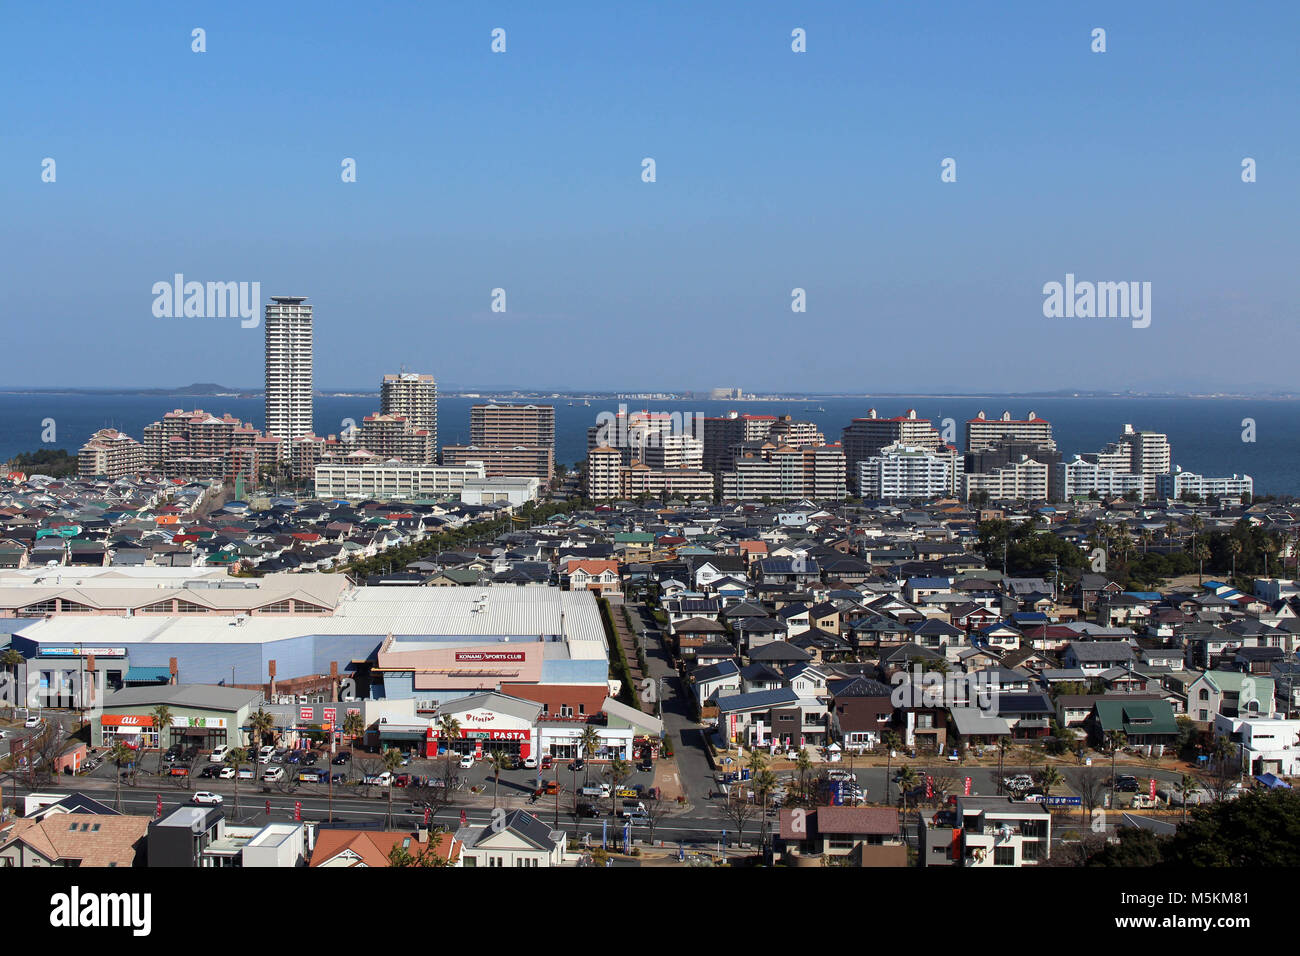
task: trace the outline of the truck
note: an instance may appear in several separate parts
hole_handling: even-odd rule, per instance
[[[620,816],[627,818],[635,816],[642,816],[646,814],[646,809],[644,803],[638,800],[623,800],[621,805]]]
[[[608,798],[610,794],[610,789],[608,784],[603,783],[596,785],[588,785],[581,787],[579,791],[580,795],[585,797]]]

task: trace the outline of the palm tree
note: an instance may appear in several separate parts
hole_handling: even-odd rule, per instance
[[[274,732],[276,721],[274,716],[261,707],[249,717],[249,727],[253,737],[250,741],[250,749],[256,752],[265,742],[268,735],[272,737],[272,743],[274,743]]]
[[[1232,560],[1232,579],[1236,574],[1235,569],[1238,556],[1244,551],[1244,545],[1240,538],[1234,536],[1230,540],[1228,546]]]
[[[1143,553],[1146,554],[1150,545],[1153,541],[1155,536],[1153,531],[1149,528],[1143,528],[1139,535],[1139,539],[1142,545]]]
[[[1053,788],[1059,786],[1064,782],[1063,777],[1059,770],[1055,766],[1047,765],[1044,770],[1040,775],[1040,785],[1043,790],[1044,796],[1050,796]]]
[[[584,782],[589,782],[590,776],[589,763],[595,753],[600,749],[601,743],[599,733],[592,725],[586,725],[578,738],[578,744],[580,752],[584,757]]]
[[[611,806],[610,813],[611,817],[615,815],[616,802],[620,785],[631,775],[631,765],[619,755],[615,754],[603,774],[609,779]]]
[[[1268,577],[1268,573],[1269,555],[1278,552],[1278,544],[1276,539],[1270,533],[1264,540],[1261,545],[1261,550],[1264,557],[1264,577]]]
[[[900,772],[897,783],[900,790],[904,812],[907,808],[907,793],[916,785],[917,777],[916,771],[910,766],[905,765]]]
[[[364,733],[365,728],[364,719],[359,711],[349,712],[345,717],[341,728],[344,735],[348,736],[350,741],[350,754],[355,760],[355,751],[356,739]]]
[[[799,792],[802,798],[806,797],[807,785],[807,775],[811,771],[812,765],[811,760],[807,752],[806,748],[801,747],[797,755],[795,766],[799,779]]]
[[[17,689],[17,668],[24,660],[23,654],[14,649],[8,648],[0,656],[0,664],[9,670],[12,695],[16,708],[17,701],[26,694],[20,694]]]
[[[162,776],[162,757],[164,745],[164,731],[170,729],[173,717],[171,710],[165,705],[158,705],[150,713],[157,732],[157,740],[158,758],[157,775]]]
[[[487,762],[494,774],[494,781],[493,810],[497,809],[500,773],[507,761],[507,756],[503,751],[497,750],[492,750],[487,757]]]
[[[1198,782],[1194,776],[1190,774],[1184,773],[1174,787],[1174,789],[1180,796],[1182,800],[1182,817],[1185,823],[1187,816],[1187,805],[1189,796],[1199,788]]]
[[[446,779],[450,784],[451,772],[451,759],[453,752],[452,742],[461,738],[461,727],[458,720],[451,714],[443,714],[438,719],[438,727],[440,736],[444,744],[446,752]]]
[[[746,764],[747,769],[751,772],[751,777],[755,776],[767,768],[768,762],[766,755],[756,749],[752,749]]]
[[[120,796],[121,780],[122,774],[121,769],[123,762],[132,762],[136,752],[120,740],[113,745],[106,756],[117,766],[116,783],[115,809],[120,813],[121,807]]]
[[[1203,541],[1195,544],[1192,549],[1192,558],[1198,561],[1198,585],[1203,583],[1204,562],[1211,557],[1211,552],[1209,547]]]
[[[248,751],[241,747],[234,747],[227,752],[224,763],[234,768],[234,795],[235,817],[237,818],[240,812],[239,793],[239,772],[240,766],[248,761]]]
[[[385,771],[391,775],[402,766],[402,755],[397,749],[389,747],[382,755],[382,765]],[[388,808],[386,828],[392,829],[392,810],[393,792],[396,788],[394,781],[390,776],[387,788],[388,792]]]
[[[1115,765],[1116,759],[1119,749],[1126,745],[1127,741],[1127,734],[1122,730],[1117,729],[1106,731],[1105,737],[1111,749],[1112,763],[1112,801],[1115,788]]]
[[[891,767],[893,754],[902,744],[901,738],[897,732],[893,730],[886,730],[881,735],[881,744],[885,747],[887,755],[886,784],[887,788],[889,779],[889,772]]]

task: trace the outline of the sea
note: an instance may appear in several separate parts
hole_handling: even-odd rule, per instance
[[[720,415],[732,410],[753,414],[788,415],[817,423],[830,442],[839,441],[842,428],[874,407],[882,418],[903,414],[910,408],[937,424],[953,418],[958,446],[964,446],[964,422],[982,411],[991,419],[1009,410],[1013,418],[1024,419],[1032,412],[1052,422],[1055,441],[1067,460],[1077,453],[1092,453],[1119,437],[1124,425],[1168,434],[1174,462],[1185,470],[1217,477],[1244,473],[1254,478],[1256,494],[1300,495],[1300,399],[1191,397],[887,396],[756,401],[658,400],[591,398],[520,399],[497,396],[500,401],[531,401],[556,407],[556,462],[572,466],[586,456],[586,430],[602,412],[651,410],[682,415]],[[144,426],[174,409],[200,409],[218,415],[227,412],[261,429],[263,423],[264,401],[258,397],[39,392],[0,392],[0,463],[20,452],[59,447],[73,453],[99,428],[114,427],[139,440]],[[338,434],[347,418],[359,422],[379,410],[378,394],[317,395],[314,406],[315,432],[320,435]],[[440,445],[468,443],[470,406],[490,400],[485,393],[482,398],[439,397],[438,436]]]

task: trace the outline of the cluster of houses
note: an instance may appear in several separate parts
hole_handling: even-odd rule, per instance
[[[193,482],[153,477],[121,478],[113,481],[90,479],[54,479],[13,475],[0,480],[0,570],[55,566],[106,567],[219,567],[260,573],[327,570],[376,555],[473,522],[499,520],[508,509],[500,505],[469,504],[456,499],[409,502],[375,501],[304,501],[272,497],[253,502],[239,500],[220,503],[221,483],[216,479]]]

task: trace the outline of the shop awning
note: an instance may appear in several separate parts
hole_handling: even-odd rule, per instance
[[[168,666],[133,666],[128,668],[123,681],[127,683],[169,683],[171,674]]]

